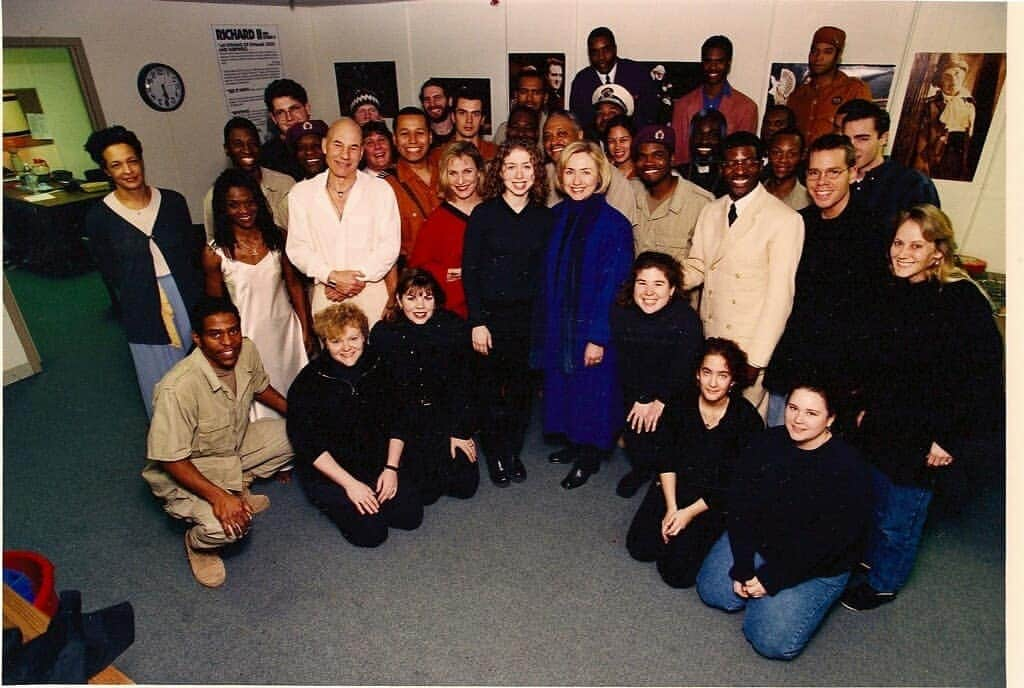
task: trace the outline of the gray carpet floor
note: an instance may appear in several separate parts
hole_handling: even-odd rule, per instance
[[[759,658],[741,636],[742,615],[727,615],[704,606],[693,590],[672,590],[661,582],[653,566],[630,560],[622,541],[640,498],[616,498],[613,486],[627,468],[621,451],[585,486],[568,494],[557,485],[566,468],[550,465],[536,418],[526,453],[528,482],[499,490],[485,479],[472,501],[443,500],[428,509],[422,528],[410,533],[395,531],[382,548],[354,549],[305,498],[297,484],[263,483],[254,489],[271,497],[271,510],[258,516],[249,538],[226,558],[229,579],[221,590],[202,589],[191,577],[183,549],[183,527],[164,514],[140,477],[147,424],[122,333],[109,317],[103,289],[95,275],[53,281],[16,270],[7,274],[43,357],[44,373],[4,388],[3,547],[38,550],[55,562],[59,589],[79,588],[87,610],[129,599],[136,610],[136,642],[116,664],[137,682],[150,683],[582,685],[1005,685],[1004,493],[1001,476],[973,482],[958,509],[938,509],[929,523],[913,578],[895,603],[866,614],[835,608],[803,655],[790,663]]]

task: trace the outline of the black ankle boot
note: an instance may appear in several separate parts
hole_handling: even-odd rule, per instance
[[[548,462],[555,464],[570,464],[575,463],[579,455],[579,446],[572,443],[567,446],[548,455]]]
[[[487,461],[489,476],[493,484],[499,487],[507,487],[510,483],[510,478],[507,466],[503,460],[498,458],[492,459],[488,457]]]
[[[526,481],[527,473],[524,464],[519,458],[514,458],[509,472],[509,477],[513,482],[520,483]]]

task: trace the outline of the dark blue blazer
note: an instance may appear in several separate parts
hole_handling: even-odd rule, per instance
[[[658,110],[658,97],[648,68],[639,62],[623,58],[618,58],[614,83],[624,86],[634,98],[634,120],[638,128],[655,122]],[[595,68],[589,66],[577,73],[572,82],[570,92],[570,109],[584,128],[588,129],[593,119],[592,95],[597,86],[603,83]]]

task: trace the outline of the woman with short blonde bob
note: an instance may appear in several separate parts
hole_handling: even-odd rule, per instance
[[[610,311],[617,289],[629,277],[633,250],[631,223],[607,202],[604,195],[611,181],[612,167],[598,145],[588,141],[578,141],[565,146],[558,159],[556,183],[567,198],[554,207],[554,227],[545,257],[539,325],[538,361],[545,374],[544,423],[546,433],[563,436],[569,445],[548,458],[553,463],[573,463],[573,468],[561,484],[567,490],[583,485],[600,466],[600,461],[609,455],[621,425],[621,395],[618,384],[614,347],[611,340]]]
[[[978,457],[976,449],[1002,427],[1003,407],[1002,344],[988,299],[955,263],[956,244],[950,219],[934,205],[922,204],[901,213],[889,253],[893,283],[883,294],[874,317],[877,355],[865,384],[864,407],[854,439],[873,466],[875,521],[865,560],[866,576],[854,582],[843,598],[843,605],[856,610],[868,610],[893,600],[910,575],[936,480],[954,464]]]

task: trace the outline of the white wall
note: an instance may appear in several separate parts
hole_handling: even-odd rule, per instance
[[[301,79],[311,71],[312,54],[308,45],[308,31],[287,8],[265,8],[142,0],[13,0],[3,2],[3,35],[25,37],[48,36],[81,37],[107,124],[123,124],[138,134],[144,146],[148,180],[155,185],[178,189],[187,197],[195,221],[201,220],[201,198],[224,165],[222,126],[228,118],[210,25],[236,22],[278,24],[285,72]],[[163,62],[174,66],[185,80],[186,98],[179,111],[159,114],[145,105],[137,93],[136,82],[139,69],[148,62]]]
[[[914,51],[1005,52],[1006,7],[1003,3],[885,2],[799,2],[787,0],[504,0],[495,6],[483,0],[430,0],[310,7],[296,9],[137,0],[5,0],[3,18],[5,36],[79,36],[83,39],[107,120],[136,129],[144,143],[150,181],[184,191],[197,219],[200,198],[223,165],[220,128],[227,118],[209,26],[218,23],[277,23],[286,74],[307,86],[314,115],[329,121],[339,115],[333,65],[334,61],[395,60],[401,105],[417,105],[417,86],[429,76],[490,76],[495,122],[506,118],[507,52],[560,51],[567,53],[567,80],[586,63],[585,37],[593,26],[608,25],[615,31],[621,55],[638,59],[698,60],[701,42],[714,32],[730,35],[736,47],[731,82],[761,104],[765,99],[770,62],[804,60],[814,28],[831,23],[847,30],[846,61],[897,64],[891,104],[895,130]],[[986,258],[992,270],[1005,271],[1005,97],[1000,98],[974,183],[937,181],[939,193],[959,232],[962,251]],[[135,91],[137,69],[149,61],[164,61],[179,69],[186,81],[187,100],[178,112],[163,114],[145,108]]]

